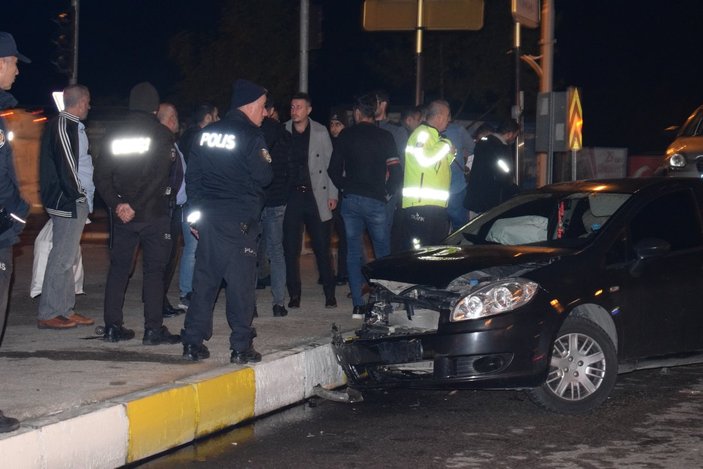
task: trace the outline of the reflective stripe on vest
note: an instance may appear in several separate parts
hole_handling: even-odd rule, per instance
[[[403,197],[416,198],[414,199],[422,200],[447,201],[449,198],[449,191],[445,190],[435,189],[427,187],[405,187],[402,191]]]

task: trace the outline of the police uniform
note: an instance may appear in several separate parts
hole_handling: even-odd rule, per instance
[[[438,130],[424,122],[409,137],[405,153],[404,178],[402,196],[403,222],[406,237],[405,248],[411,248],[417,242],[423,245],[438,244],[448,233],[447,207],[451,177],[451,164],[454,158],[451,142],[440,134]]]
[[[141,83],[133,88],[130,98],[130,114],[124,123],[109,131],[105,138],[103,148],[96,164],[95,177],[96,188],[111,211],[112,219],[110,266],[106,283],[104,305],[105,338],[110,341],[128,340],[134,336],[134,331],[123,328],[123,310],[124,296],[137,245],[141,245],[143,258],[143,292],[145,327],[144,344],[175,343],[179,341],[177,334],[172,336],[163,325],[164,270],[169,258],[171,247],[170,224],[170,202],[175,193],[169,185],[170,170],[176,156],[173,147],[173,137],[170,131],[157,120],[153,110],[158,109],[159,99],[155,89],[149,83]],[[125,224],[116,214],[117,205],[127,203],[135,212],[134,218]]]
[[[267,91],[245,79],[235,82],[231,110],[224,119],[209,125],[196,136],[191,149],[186,176],[186,187],[189,204],[189,221],[194,222],[194,214],[200,213],[195,226],[199,236],[193,280],[193,294],[187,311],[183,330],[184,358],[194,360],[209,357],[209,352],[202,342],[211,338],[213,323],[213,307],[223,279],[226,284],[226,316],[231,329],[230,342],[233,362],[237,353],[244,354],[250,351],[257,355],[252,346],[253,332],[252,323],[255,304],[255,291],[258,238],[260,234],[259,220],[264,201],[264,189],[272,180],[271,160],[261,130],[238,108],[255,101]],[[258,360],[250,357],[236,363]]]

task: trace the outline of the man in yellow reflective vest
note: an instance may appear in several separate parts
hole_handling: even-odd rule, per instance
[[[451,165],[456,151],[449,140],[442,135],[450,120],[450,106],[445,100],[435,100],[429,104],[424,122],[413,131],[409,138],[405,152],[405,161],[402,205],[405,240],[405,248],[411,249],[426,245],[437,244],[448,235],[448,223],[447,208],[451,175]]]

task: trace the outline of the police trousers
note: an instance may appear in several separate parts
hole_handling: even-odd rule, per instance
[[[163,323],[164,273],[171,249],[170,218],[166,216],[147,222],[130,222],[126,224],[114,219],[110,257],[110,265],[105,289],[104,310],[104,318],[106,326],[123,324],[123,310],[124,298],[137,246],[141,245],[143,261],[143,280],[144,326],[148,329],[160,329]]]
[[[255,288],[257,265],[257,247],[260,228],[258,221],[250,220],[245,227],[229,213],[216,213],[208,212],[203,214],[203,222],[198,225],[199,239],[197,248],[191,302],[186,314],[182,339],[184,344],[199,345],[212,336],[213,324],[213,308],[223,280],[226,284],[226,317],[231,330],[230,341],[230,349],[243,352],[251,346],[253,335],[252,324],[255,305]]]

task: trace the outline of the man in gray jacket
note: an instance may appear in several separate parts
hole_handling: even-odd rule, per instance
[[[332,144],[326,127],[310,119],[309,115],[312,110],[309,94],[297,93],[291,98],[291,120],[285,123],[286,130],[291,133],[291,152],[289,172],[290,190],[283,224],[284,238],[283,242],[286,266],[287,286],[290,298],[288,308],[299,308],[301,296],[300,257],[304,226],[310,236],[325,294],[327,308],[335,308],[337,304],[335,296],[335,283],[330,260],[330,221],[338,199],[338,191],[330,179],[327,172],[332,152]]]

